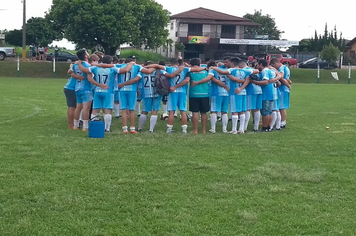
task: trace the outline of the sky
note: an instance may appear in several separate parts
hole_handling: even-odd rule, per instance
[[[338,7],[335,1],[327,0],[309,0],[287,1],[275,1],[275,4],[270,4],[274,1],[258,0],[249,1],[225,0],[221,1],[211,0],[181,0],[177,1],[169,0],[155,0],[159,3],[166,9],[173,14],[179,13],[200,7],[206,8],[236,16],[241,17],[247,13],[253,14],[255,10],[262,10],[262,14],[268,14],[275,19],[277,27],[284,32],[281,38],[293,41],[298,41],[304,38],[309,38],[314,36],[314,32],[316,29],[320,35],[324,32],[325,23],[327,23],[330,30],[337,26],[337,31],[343,33],[343,37],[350,40],[356,37],[356,30],[351,21],[355,13],[356,1],[352,0],[338,0]],[[22,0],[0,0],[0,30],[9,29],[7,30],[20,29],[22,25]],[[26,0],[27,4],[27,19],[34,17],[43,17],[50,8],[53,0]],[[56,44],[60,46],[73,47],[69,42],[65,41]]]

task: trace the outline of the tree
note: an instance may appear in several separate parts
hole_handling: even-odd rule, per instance
[[[22,29],[20,30],[15,29],[15,30],[8,31],[5,35],[5,42],[10,45],[17,46],[22,46]]]
[[[129,43],[137,47],[145,46],[153,49],[165,44],[165,42],[168,36],[168,32],[165,28],[169,22],[169,16],[167,11],[163,9],[161,5],[152,0],[53,0],[53,4],[49,12],[46,17],[51,23],[54,30],[62,33],[63,37],[77,44],[78,48],[91,48],[99,44],[104,48],[107,54],[114,54],[117,47],[125,43]]]
[[[329,66],[333,63],[338,59],[340,53],[339,49],[331,44],[330,44],[324,48],[321,52],[321,58],[326,61],[327,61]]]
[[[243,17],[251,20],[256,23],[258,23],[262,26],[255,27],[247,26],[245,28],[245,33],[247,34],[260,35],[268,35],[270,40],[278,40],[281,38],[281,34],[285,32],[280,30],[276,27],[275,19],[270,16],[269,14],[265,15],[262,14],[262,10],[258,11],[255,10],[254,14],[247,14],[243,16]]]
[[[48,46],[48,44],[52,43],[54,39],[59,39],[63,36],[62,35],[56,31],[53,30],[49,25],[49,21],[44,18],[38,17],[32,17],[27,21],[26,26],[26,30],[27,38],[30,38],[32,42],[36,45]]]

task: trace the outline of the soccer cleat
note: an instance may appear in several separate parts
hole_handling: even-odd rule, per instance
[[[142,129],[138,129],[137,131],[141,133],[142,131]]]
[[[183,134],[187,134],[187,131],[182,131]]]
[[[217,133],[216,132],[214,129],[210,129],[209,132],[213,134]]]
[[[105,129],[105,132],[110,132],[110,130]]]
[[[239,133],[236,131],[230,131],[229,134],[234,134],[235,135]]]
[[[119,119],[120,118],[122,117],[120,116],[115,116],[115,118]]]
[[[127,131],[123,131],[124,134],[129,134],[129,132]]]
[[[141,115],[142,114],[138,114],[137,117],[140,117]]]
[[[286,125],[284,125],[280,127],[282,128],[280,129],[285,129],[286,127]]]
[[[79,129],[83,128],[83,121],[81,119],[79,122]]]
[[[226,130],[221,131],[225,134],[229,132]]]
[[[83,132],[88,132],[88,130],[83,128],[82,131]]]
[[[173,130],[167,130],[166,133],[168,134],[176,132]]]
[[[258,132],[258,130],[256,129],[251,130],[254,132]]]
[[[138,132],[134,130],[132,130],[131,129],[130,134],[137,134]]]
[[[78,128],[80,127],[74,127],[71,129],[76,130],[80,129]]]
[[[244,131],[243,130],[239,130],[238,129],[237,134],[244,134]]]

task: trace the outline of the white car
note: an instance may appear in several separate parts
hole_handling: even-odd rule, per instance
[[[4,60],[7,57],[14,57],[16,55],[15,50],[15,48],[11,47],[0,47],[0,61]]]

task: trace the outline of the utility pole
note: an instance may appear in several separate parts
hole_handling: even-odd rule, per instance
[[[26,0],[22,0],[23,2],[23,26],[22,43],[22,61],[25,62],[26,60]]]

